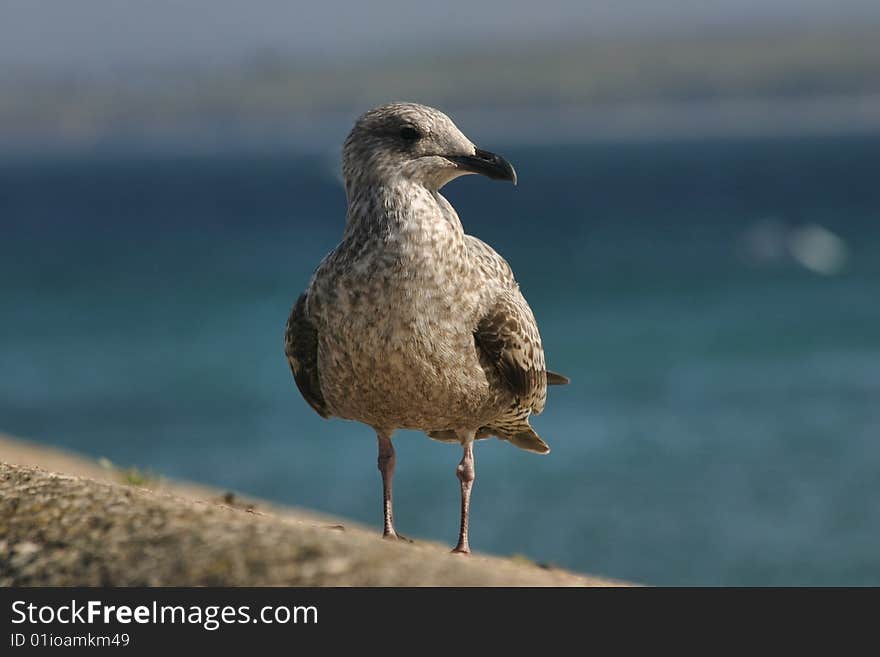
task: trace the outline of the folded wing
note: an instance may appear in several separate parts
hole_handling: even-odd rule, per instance
[[[530,308],[517,288],[501,294],[478,323],[474,336],[476,344],[492,367],[497,371],[501,383],[516,399],[517,406],[539,414],[545,406],[547,378],[543,350],[536,322]]]
[[[318,372],[318,334],[316,328],[307,315],[308,295],[303,292],[293,307],[286,326],[285,337],[285,352],[297,386],[303,397],[318,414],[325,418],[331,417],[321,390]]]

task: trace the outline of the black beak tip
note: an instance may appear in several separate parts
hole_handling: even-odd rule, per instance
[[[516,185],[518,180],[514,167],[504,158],[499,155],[476,148],[474,155],[470,156],[455,156],[447,158],[454,162],[463,169],[473,173],[484,175],[492,179],[509,181]]]
[[[512,164],[503,157],[494,153],[479,149],[475,149],[475,159],[486,164],[486,168],[482,172],[494,179],[510,181],[515,185],[517,184],[517,174]]]

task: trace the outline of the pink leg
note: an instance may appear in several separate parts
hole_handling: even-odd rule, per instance
[[[383,537],[389,539],[409,540],[397,533],[394,528],[393,519],[392,484],[396,460],[395,451],[391,439],[391,432],[377,431],[378,445],[378,468],[382,476],[383,486],[383,506],[384,514]]]
[[[461,520],[459,537],[457,546],[453,549],[453,553],[469,554],[470,550],[468,538],[469,516],[469,511],[471,490],[475,479],[475,472],[473,448],[474,435],[472,431],[462,440],[463,450],[463,456],[457,468],[457,476],[461,483]]]

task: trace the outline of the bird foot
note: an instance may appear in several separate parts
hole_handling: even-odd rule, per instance
[[[413,543],[413,540],[400,534],[395,531],[385,532],[383,535],[383,539],[387,540],[404,542],[409,543]]]
[[[467,546],[458,546],[450,551],[453,554],[471,555],[471,549]]]

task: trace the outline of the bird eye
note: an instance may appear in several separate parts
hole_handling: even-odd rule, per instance
[[[421,135],[419,131],[413,126],[407,125],[400,129],[400,137],[406,141],[414,141],[418,139]]]

